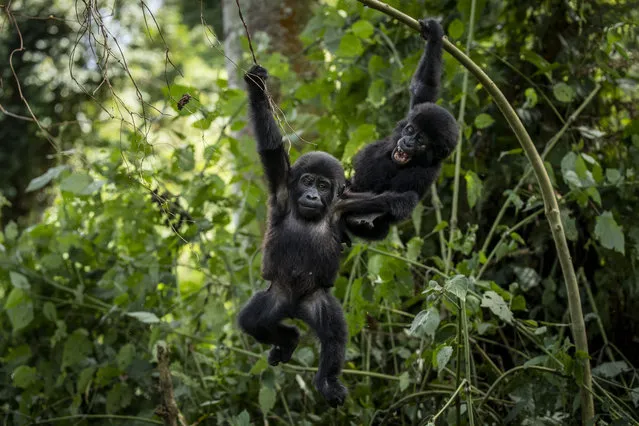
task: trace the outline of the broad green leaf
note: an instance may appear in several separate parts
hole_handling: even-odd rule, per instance
[[[377,134],[376,127],[371,124],[362,124],[354,131],[350,133],[348,142],[345,147],[342,161],[349,161],[361,147],[368,143],[375,141],[377,138]]]
[[[9,294],[4,307],[11,323],[14,332],[19,330],[29,325],[34,320],[33,303],[29,295],[25,290],[18,288],[13,288]]]
[[[65,343],[64,346],[62,358],[62,367],[74,366],[82,362],[90,353],[92,349],[92,345],[87,336],[88,333],[83,329],[78,329],[71,334]]]
[[[399,383],[400,391],[403,391],[407,389],[410,384],[410,378],[409,374],[405,370],[399,377]]]
[[[599,365],[592,370],[592,373],[597,376],[605,378],[613,378],[621,374],[632,370],[625,361],[617,361],[615,362],[607,362]]]
[[[19,273],[12,271],[10,273],[10,279],[13,286],[13,287],[18,288],[25,290],[29,290],[30,286],[29,282],[25,276]]]
[[[362,39],[367,39],[372,36],[374,32],[374,28],[372,24],[368,21],[364,20],[357,20],[351,28],[352,32],[358,37]]]
[[[469,206],[472,208],[474,207],[481,196],[483,189],[483,184],[480,178],[473,172],[469,170],[464,176],[466,181],[467,187],[467,198]]]
[[[233,426],[250,426],[250,417],[249,413],[245,410],[243,410],[234,420],[233,424],[235,425]]]
[[[407,248],[406,257],[411,260],[417,261],[422,248],[424,242],[422,238],[417,237],[413,237],[407,244]]]
[[[46,319],[50,321],[55,322],[57,319],[57,314],[55,305],[52,302],[48,301],[44,303],[43,308],[43,313]]]
[[[12,374],[12,378],[14,386],[25,389],[27,388],[37,381],[37,371],[35,367],[31,367],[23,365],[21,365],[14,370]]]
[[[504,300],[500,295],[493,291],[487,291],[483,296],[481,303],[481,307],[486,307],[490,309],[495,315],[507,323],[512,324],[513,319],[513,315],[508,306]]]
[[[12,241],[16,239],[19,234],[17,224],[13,221],[9,221],[9,223],[5,226],[4,233],[5,238],[9,241]]]
[[[125,408],[130,404],[133,396],[131,388],[127,384],[123,383],[116,383],[109,391],[107,394],[106,403],[106,411],[109,413],[117,413],[120,409]]]
[[[463,22],[459,19],[455,19],[449,24],[448,29],[448,35],[453,39],[458,39],[463,35],[465,26]]]
[[[469,286],[469,281],[467,277],[463,275],[457,275],[452,278],[446,281],[444,288],[445,291],[452,294],[460,299],[460,300],[465,301]]]
[[[90,366],[83,369],[78,378],[76,385],[76,393],[84,393],[89,385],[94,375],[96,370],[96,366]]]
[[[562,222],[565,234],[567,239],[571,241],[577,241],[578,237],[578,233],[575,219],[571,215],[569,209],[560,209],[560,215]]]
[[[413,321],[409,330],[409,334],[415,336],[426,335],[434,338],[435,334],[440,322],[440,317],[439,313],[436,309],[432,308],[430,309],[419,312]]]
[[[494,123],[494,119],[488,114],[484,113],[480,113],[476,118],[475,117],[474,124],[477,129],[482,129],[486,128],[490,126]]]
[[[383,105],[386,101],[386,94],[388,91],[385,81],[382,79],[375,79],[369,88],[368,93],[367,100],[375,107],[379,107]]]
[[[611,211],[606,211],[597,217],[594,231],[597,239],[599,240],[603,247],[619,252],[625,255],[625,242],[624,235],[620,226],[616,222]]]
[[[563,103],[567,103],[572,101],[574,97],[575,93],[573,88],[565,83],[561,82],[556,84],[553,88],[553,93],[556,99]]]
[[[606,178],[612,185],[619,183],[622,177],[621,174],[618,169],[614,168],[607,168],[605,174],[606,172]]]
[[[121,347],[116,359],[118,367],[122,370],[124,370],[131,364],[135,357],[136,351],[135,347],[132,343],[128,343]]]
[[[525,311],[526,309],[526,302],[525,298],[521,295],[516,295],[513,299],[511,303],[511,310],[514,311]]]
[[[260,390],[258,398],[261,411],[265,414],[267,413],[274,407],[276,399],[276,393],[274,389],[270,387],[263,385]]]
[[[136,319],[144,323],[151,324],[160,322],[160,320],[154,313],[141,311],[139,312],[132,312],[125,314]]]
[[[60,173],[68,168],[67,166],[58,166],[49,169],[42,175],[31,180],[29,184],[26,189],[26,192],[30,192],[38,190],[42,188],[48,184],[52,180],[57,178],[60,174]]]
[[[100,189],[105,182],[104,180],[94,181],[87,173],[75,173],[63,179],[60,183],[60,190],[77,195],[91,195]]]
[[[268,368],[268,363],[266,359],[267,358],[262,357],[254,364],[249,373],[253,375],[258,375],[260,374]]]
[[[346,33],[342,38],[340,42],[339,47],[336,53],[338,56],[347,57],[357,57],[361,56],[364,50],[360,39],[351,33]]]
[[[453,352],[453,348],[447,345],[441,347],[434,353],[433,360],[433,364],[437,367],[438,373],[441,373],[448,363],[451,357]]]

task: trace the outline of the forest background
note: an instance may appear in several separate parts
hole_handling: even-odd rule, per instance
[[[260,245],[266,217],[266,192],[248,123],[241,75],[253,62],[235,0],[188,2],[161,0],[103,3],[66,0],[25,0],[0,3],[0,424],[7,425],[52,424],[162,424],[162,390],[158,386],[157,347],[169,347],[175,400],[186,424],[510,424],[580,424],[581,361],[589,356],[594,378],[591,390],[598,424],[636,424],[639,417],[639,273],[638,178],[639,148],[637,7],[631,1],[535,1],[527,0],[391,1],[387,3],[415,18],[438,17],[450,41],[486,71],[511,103],[540,153],[553,185],[579,286],[590,354],[574,350],[567,292],[538,186],[521,146],[485,88],[446,52],[440,103],[457,116],[463,129],[459,155],[450,156],[436,184],[408,221],[396,227],[385,241],[369,244],[359,241],[345,251],[334,291],[344,305],[350,335],[344,379],[351,393],[344,407],[330,410],[311,385],[318,350],[312,336],[304,337],[290,365],[273,368],[266,364],[266,348],[238,332],[234,317],[251,294],[267,285],[260,276]],[[327,151],[342,160],[349,174],[352,155],[365,144],[389,133],[408,108],[408,84],[425,42],[407,26],[354,0],[241,0],[257,61],[271,72],[280,123],[293,159],[312,148]],[[181,110],[177,106],[184,93],[192,97]]]

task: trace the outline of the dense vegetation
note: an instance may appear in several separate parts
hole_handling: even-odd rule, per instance
[[[93,2],[29,0],[1,4],[0,72],[0,423],[8,425],[47,424],[162,424],[156,357],[158,343],[169,347],[175,399],[188,424],[524,424],[579,424],[581,371],[576,362],[589,355],[594,377],[593,392],[598,424],[636,424],[639,420],[639,340],[639,223],[636,219],[639,152],[639,54],[636,28],[639,12],[631,2],[599,0],[584,2],[465,0],[450,2],[393,0],[388,3],[413,17],[440,16],[449,40],[468,53],[505,93],[543,157],[560,205],[562,221],[578,278],[589,341],[590,355],[575,351],[564,281],[538,187],[514,134],[483,87],[446,53],[441,103],[464,124],[460,162],[448,161],[431,196],[382,243],[357,242],[345,251],[334,294],[343,302],[350,334],[344,378],[351,394],[344,407],[330,410],[311,385],[318,349],[311,335],[304,336],[291,364],[269,368],[265,348],[240,333],[234,320],[239,309],[253,292],[266,286],[260,275],[260,246],[266,213],[265,189],[252,137],[246,130],[246,95],[227,75],[218,2],[204,2],[188,12],[180,1],[130,2],[99,10]],[[407,87],[424,42],[404,25],[353,0],[319,1],[299,38],[304,46],[297,58],[273,51],[276,42],[258,34],[251,40],[258,59],[277,81],[280,122],[294,158],[311,149],[326,150],[342,160],[347,169],[355,152],[366,143],[388,133],[407,110]],[[235,68],[238,74],[252,63],[248,42],[243,38],[244,56]],[[193,98],[180,110],[177,103],[185,92]]]

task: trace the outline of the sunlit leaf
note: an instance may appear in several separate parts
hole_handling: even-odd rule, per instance
[[[57,178],[60,174],[60,173],[68,168],[67,166],[58,166],[49,169],[42,175],[31,180],[26,189],[26,193],[27,192],[35,191],[40,189],[47,185],[50,181]]]
[[[490,309],[494,314],[502,320],[509,324],[511,324],[514,318],[512,313],[504,300],[500,295],[493,291],[487,291],[483,296],[481,303],[481,307],[486,307]]]
[[[561,102],[567,103],[572,101],[574,97],[575,93],[573,88],[565,83],[561,82],[556,84],[553,88],[553,93],[555,98]]]
[[[622,254],[625,254],[625,242],[624,235],[621,228],[614,219],[613,215],[610,211],[606,211],[597,217],[594,232],[597,239],[599,240],[603,247],[616,251]]]
[[[484,113],[480,113],[475,119],[474,123],[476,128],[478,129],[482,129],[486,128],[490,126],[494,123],[494,119],[488,114]]]

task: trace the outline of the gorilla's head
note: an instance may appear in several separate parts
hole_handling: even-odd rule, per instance
[[[395,148],[392,153],[392,158],[395,163],[400,166],[408,164],[412,161],[422,164],[439,162],[448,157],[455,148],[460,133],[455,119],[447,110],[433,103],[423,103],[413,107],[397,138]]]
[[[337,159],[331,155],[323,152],[316,151],[302,155],[292,167],[290,172],[289,189],[294,208],[303,219],[314,221],[319,220],[325,216],[329,207],[345,184],[345,180],[343,167]]]

